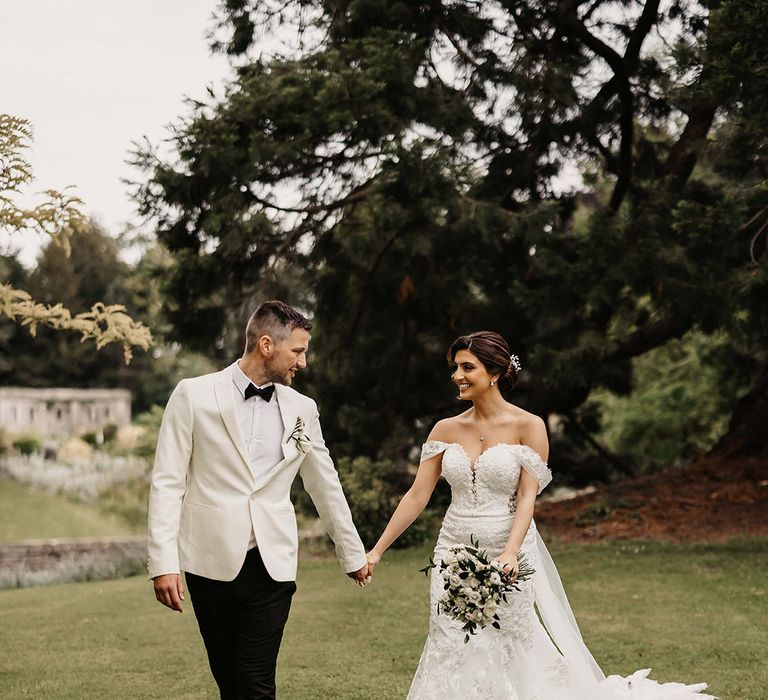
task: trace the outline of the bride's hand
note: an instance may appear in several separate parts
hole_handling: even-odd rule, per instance
[[[519,574],[519,570],[520,566],[517,553],[513,552],[505,552],[496,557],[496,559],[503,567],[503,572],[510,577],[511,581],[515,581]]]
[[[369,566],[369,576],[372,576],[375,567],[381,559],[381,554],[380,554],[374,550],[372,550],[366,554]]]

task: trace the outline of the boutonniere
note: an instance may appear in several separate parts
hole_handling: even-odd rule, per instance
[[[298,450],[304,454],[306,451],[307,447],[311,445],[311,441],[304,434],[304,429],[306,425],[302,418],[298,416],[294,427],[286,442],[293,440]]]

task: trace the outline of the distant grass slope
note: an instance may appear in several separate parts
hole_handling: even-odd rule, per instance
[[[626,674],[647,666],[653,667],[652,677],[661,680],[708,681],[712,693],[728,700],[762,700],[768,683],[764,654],[768,607],[764,583],[768,573],[768,539],[712,545],[610,543],[558,546],[553,553],[587,644],[606,673]],[[5,700],[20,698],[54,698],[58,700],[159,698],[194,699],[217,698],[189,600],[183,615],[172,613],[155,602],[149,583],[142,576],[130,579],[0,592],[0,696]],[[392,551],[379,566],[374,584],[361,591],[342,574],[335,559],[301,560],[297,592],[278,667],[278,698],[308,700],[395,700],[405,697],[427,633],[428,605],[427,580],[416,570],[425,564],[429,549]]]
[[[26,539],[87,537],[92,536],[116,536],[138,534],[138,530],[116,515],[105,513],[94,506],[75,503],[63,497],[55,496],[20,484],[10,479],[0,478],[0,542],[11,542]]]

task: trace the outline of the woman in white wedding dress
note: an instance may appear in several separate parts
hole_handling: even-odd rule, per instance
[[[434,561],[439,563],[453,546],[469,544],[471,534],[479,539],[480,547],[505,565],[505,570],[517,574],[519,553],[525,554],[536,574],[519,585],[521,590],[508,595],[508,603],[499,607],[500,631],[488,625],[466,642],[462,624],[437,611],[437,602],[444,590],[438,567],[431,570],[429,633],[407,700],[686,700],[714,700],[702,692],[707,684],[658,683],[648,678],[646,669],[625,677],[605,677],[582,640],[555,567],[533,521],[535,498],[550,481],[546,427],[541,419],[505,401],[500,391],[513,386],[521,366],[500,334],[482,331],[458,338],[447,353],[460,398],[472,402],[471,409],[436,424],[423,447],[420,466],[412,487],[403,497],[377,544],[368,555],[371,567],[375,567],[388,547],[406,530],[426,506],[441,474],[450,483],[452,495],[434,551]]]

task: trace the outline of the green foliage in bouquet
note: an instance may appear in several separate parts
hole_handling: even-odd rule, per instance
[[[508,603],[507,594],[514,591],[520,591],[520,583],[530,579],[535,572],[522,553],[518,555],[519,570],[516,578],[504,572],[502,563],[489,557],[485,549],[481,551],[478,538],[471,534],[470,546],[464,545],[451,548],[449,555],[437,565],[430,557],[430,563],[420,571],[427,574],[438,565],[443,579],[445,592],[436,605],[438,614],[443,613],[462,624],[465,635],[464,642],[468,644],[470,636],[489,625],[500,630],[501,622],[497,612],[501,603]]]

